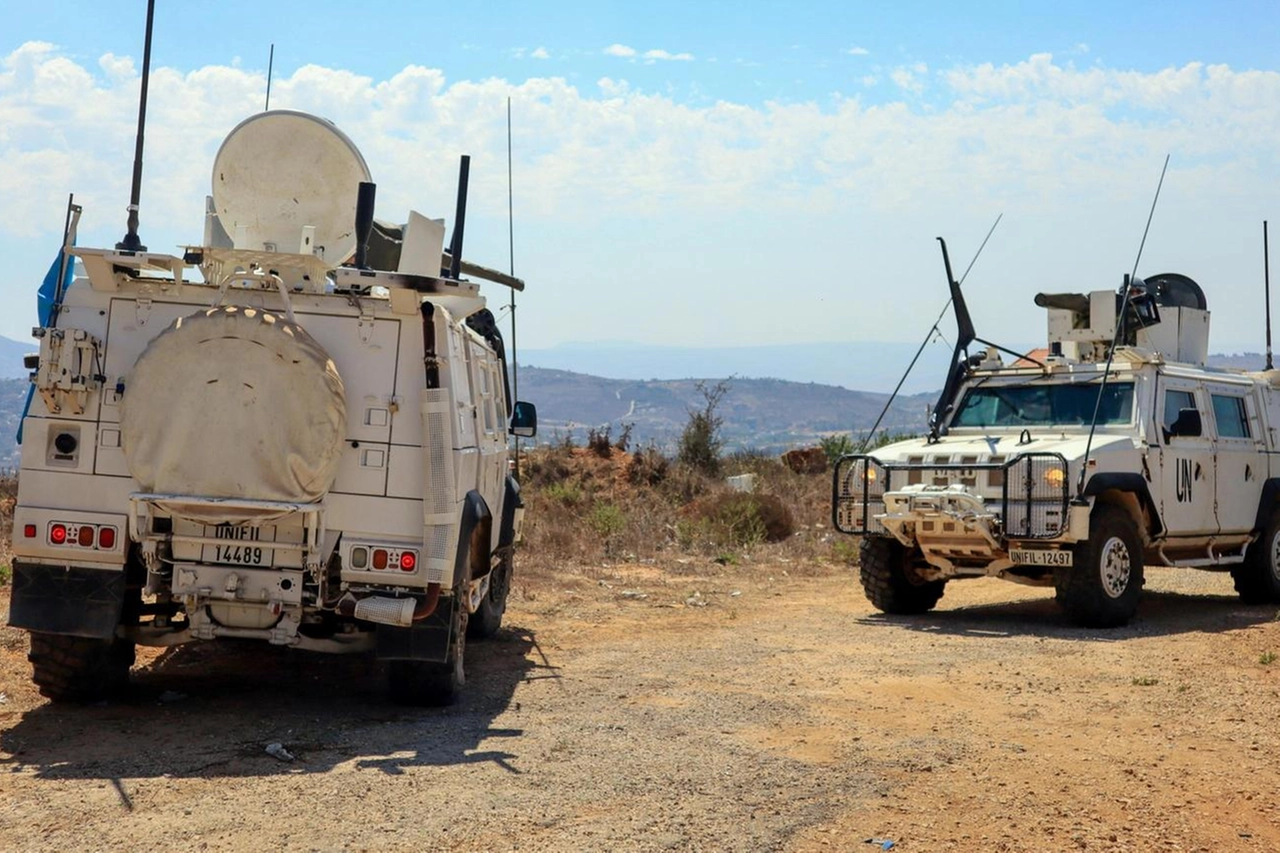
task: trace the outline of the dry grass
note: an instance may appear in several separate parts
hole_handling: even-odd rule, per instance
[[[850,541],[830,530],[830,474],[795,474],[774,457],[760,454],[736,454],[722,460],[724,475],[755,474],[754,493],[732,492],[723,482],[666,459],[650,447],[630,454],[614,447],[606,454],[599,445],[584,449],[563,443],[526,453],[521,464],[523,497],[527,508],[520,574],[555,578],[564,583],[568,572],[589,580],[620,565],[648,566],[665,573],[686,573],[713,562],[792,564],[796,575],[830,570],[832,563],[846,563]]]
[[[16,475],[6,473],[0,475],[0,586],[7,585],[11,579],[12,543],[12,528],[18,481]]]

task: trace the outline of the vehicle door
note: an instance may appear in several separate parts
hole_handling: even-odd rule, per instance
[[[1209,396],[1216,450],[1216,511],[1220,531],[1226,533],[1248,532],[1253,528],[1266,475],[1263,436],[1256,397],[1250,386],[1206,383],[1205,389]]]
[[[1152,473],[1162,520],[1169,536],[1174,537],[1212,534],[1217,532],[1217,516],[1214,508],[1216,479],[1210,419],[1207,415],[1208,397],[1198,380],[1163,375],[1159,384],[1156,405],[1158,420],[1156,431],[1160,449],[1158,469]]]

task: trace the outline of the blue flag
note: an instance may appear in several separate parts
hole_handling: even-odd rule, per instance
[[[64,250],[60,249],[37,291],[37,313],[40,327],[48,326],[58,294],[58,279],[63,260]],[[29,411],[34,393],[34,383],[29,389],[22,418],[19,424],[16,440],[18,444],[22,445],[23,435],[22,425]],[[63,294],[71,286],[74,274],[74,260],[68,257],[61,287]]]

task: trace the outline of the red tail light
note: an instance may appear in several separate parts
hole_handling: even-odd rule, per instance
[[[400,568],[404,571],[413,571],[416,566],[416,555],[412,552],[407,551],[402,554],[400,560]]]
[[[60,545],[66,543],[68,535],[67,526],[60,524],[55,524],[50,527],[49,535],[50,541],[54,544]]]
[[[384,549],[375,549],[373,552],[372,565],[375,570],[382,570],[387,568],[388,562],[388,552]]]
[[[23,532],[25,538],[35,538],[38,532],[36,524],[28,524],[24,525]]]
[[[114,528],[110,527],[101,527],[98,533],[98,547],[103,550],[112,550],[115,544],[116,532]]]
[[[93,526],[89,525],[83,525],[78,529],[77,542],[82,547],[92,547],[95,540],[95,530]]]

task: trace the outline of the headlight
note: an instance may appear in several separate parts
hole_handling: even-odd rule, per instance
[[[875,468],[869,465],[868,465],[866,469],[866,478],[869,483],[874,483],[878,476]]]
[[[1066,471],[1062,468],[1055,467],[1045,471],[1043,478],[1046,484],[1056,489],[1062,487],[1066,479]]]

